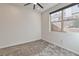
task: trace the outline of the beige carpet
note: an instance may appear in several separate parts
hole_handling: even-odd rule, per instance
[[[74,53],[59,47],[53,44],[51,44],[43,40],[38,40],[36,41],[27,43],[19,45],[6,48],[0,49],[0,56],[76,56],[78,55]]]

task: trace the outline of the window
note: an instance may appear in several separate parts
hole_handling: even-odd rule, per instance
[[[61,11],[57,12],[53,14],[51,14],[51,30],[56,31],[61,31]]]
[[[51,15],[51,21],[50,19],[51,25],[51,31],[56,31],[61,32],[59,31],[70,32],[79,32],[79,4],[73,4],[75,5],[72,4],[71,6],[67,7],[65,7],[56,11],[52,12],[54,13],[50,13]]]

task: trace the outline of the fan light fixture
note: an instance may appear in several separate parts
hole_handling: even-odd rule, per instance
[[[39,3],[35,3],[37,2],[33,3],[33,4],[33,8],[34,10],[36,5],[43,9],[43,6]],[[32,4],[32,3],[28,3],[23,5],[26,6],[30,4]]]

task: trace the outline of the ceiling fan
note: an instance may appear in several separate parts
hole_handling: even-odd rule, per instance
[[[44,7],[39,3],[28,3],[23,5],[26,6],[32,4],[33,4],[33,8],[34,10],[36,5],[37,5],[41,8],[43,9]]]

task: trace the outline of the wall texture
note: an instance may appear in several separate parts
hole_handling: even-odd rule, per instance
[[[57,4],[59,5],[52,7],[54,8],[51,8],[48,10],[42,13],[42,39],[47,41],[51,43],[53,43],[67,49],[79,54],[79,33],[69,32],[50,32],[49,29],[50,25],[49,27],[50,23],[49,22],[50,19],[49,12],[53,11],[60,8],[65,6],[69,4],[65,3],[62,3],[64,4]]]
[[[38,12],[34,12],[36,11],[30,9],[23,6],[21,6],[13,4],[0,4],[0,48],[6,47],[19,44],[28,42],[41,39],[41,16]]]

